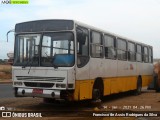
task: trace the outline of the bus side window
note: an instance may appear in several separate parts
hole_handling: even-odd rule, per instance
[[[125,40],[118,38],[117,41],[117,58],[120,60],[127,60],[127,42]]]
[[[143,52],[144,50],[143,59],[144,57],[144,62],[147,63],[149,62],[149,60],[148,56],[149,58],[148,53],[148,47],[145,46]]]
[[[142,46],[138,44],[136,46],[136,58],[137,62],[142,62],[143,61],[142,58]]]
[[[135,61],[136,59],[136,55],[135,52],[136,54],[135,50],[136,52],[135,48],[135,44],[131,42],[128,42],[128,60],[131,61]]]
[[[91,34],[91,56],[94,58],[102,58],[103,56],[103,49],[102,34],[101,33],[94,31],[92,31]]]
[[[88,32],[89,33],[87,29],[79,26],[76,28],[77,43],[77,65],[78,67],[82,67],[86,65],[88,63],[89,59],[89,39],[88,34],[89,36]]]
[[[115,44],[116,46],[115,42],[115,38],[113,36],[105,35],[104,38],[104,45],[105,49],[104,47],[105,51],[105,57],[108,58],[112,59],[116,59],[116,48]]]
[[[149,47],[149,63],[152,63],[153,61],[153,52],[151,47]]]

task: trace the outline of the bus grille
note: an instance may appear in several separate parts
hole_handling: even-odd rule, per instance
[[[46,77],[32,76],[16,76],[17,80],[31,81],[43,81],[56,82],[64,82],[62,81],[66,78],[64,77]]]
[[[28,82],[24,82],[25,86],[30,87],[41,87],[52,88],[54,85],[54,83],[42,83]]]

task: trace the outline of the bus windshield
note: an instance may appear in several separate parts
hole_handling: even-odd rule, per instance
[[[14,53],[15,51],[14,65],[27,66],[29,66],[32,62],[32,65],[37,66],[38,66],[39,60],[38,62],[38,57],[37,57],[39,53],[39,49],[40,39],[41,35],[39,34],[25,34],[23,35],[17,35],[16,37],[15,44],[15,48]]]
[[[73,33],[69,32],[49,32],[51,33],[35,34],[16,35],[15,50],[15,58],[14,65],[17,66],[17,65],[22,66],[43,66],[50,67],[54,66],[61,67],[68,67],[73,66],[74,62],[74,40]]]
[[[69,32],[66,32],[62,33],[47,33],[43,34],[42,42],[41,59],[41,65],[44,66],[52,66],[54,65],[58,67],[64,67],[68,66],[68,67],[73,65],[74,63],[74,44],[73,39],[74,41],[73,33]]]

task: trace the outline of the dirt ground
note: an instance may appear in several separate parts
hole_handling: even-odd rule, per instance
[[[38,112],[42,113],[42,118],[22,118],[28,120],[32,119],[37,120],[59,120],[63,119],[72,120],[81,120],[79,119],[88,120],[117,120],[124,120],[122,119],[129,120],[127,119],[134,120],[159,120],[160,118],[159,117],[155,117],[157,112],[160,114],[160,93],[155,93],[155,91],[149,91],[145,89],[143,89],[142,94],[137,96],[132,95],[130,92],[113,95],[104,97],[102,100],[101,104],[89,104],[89,101],[75,102],[71,102],[71,103],[60,101],[62,102],[57,102],[50,104],[43,103],[43,99],[41,98],[20,98],[4,99],[0,99],[0,106],[4,106],[6,108],[15,112],[17,111],[20,112],[27,112],[25,111],[32,112]],[[107,113],[109,112],[112,111],[111,113],[121,113],[122,115],[122,116],[120,117],[96,117],[92,115],[95,113]],[[138,114],[146,112],[151,117],[129,117],[123,116],[123,114],[126,114],[126,112],[132,113],[136,113]],[[0,120],[13,119],[11,120],[23,119],[21,118],[0,118]]]

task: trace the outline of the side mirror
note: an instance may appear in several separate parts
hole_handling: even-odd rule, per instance
[[[13,29],[11,30],[9,30],[6,35],[7,37],[7,43],[8,41],[8,35],[10,32],[14,32],[16,30]]]

